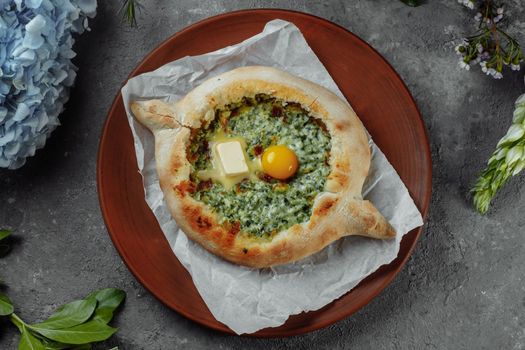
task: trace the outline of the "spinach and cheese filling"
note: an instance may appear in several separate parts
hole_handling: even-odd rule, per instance
[[[223,222],[239,223],[242,231],[258,237],[269,237],[296,224],[308,221],[311,215],[314,199],[318,193],[322,192],[330,170],[329,163],[331,144],[330,136],[323,123],[312,117],[298,103],[288,103],[260,93],[253,98],[245,97],[241,101],[230,104],[215,112],[216,118],[208,125],[193,132],[188,152],[188,158],[193,167],[190,178],[196,185],[196,190],[192,194],[193,198],[206,204],[218,213]],[[242,143],[247,160],[250,174],[230,187],[228,182],[218,181],[202,175],[213,173],[214,167],[212,145],[217,140],[238,140]],[[267,175],[258,164],[265,149],[276,145],[284,145],[295,153],[299,166],[294,176],[286,180],[278,180]]]

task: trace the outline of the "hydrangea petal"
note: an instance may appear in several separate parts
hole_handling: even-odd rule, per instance
[[[6,107],[2,106],[0,106],[0,123],[2,123],[7,115],[8,110],[7,109]]]
[[[12,119],[15,121],[21,121],[27,116],[30,114],[30,110],[28,106],[24,103],[20,103]]]
[[[42,1],[43,0],[25,0],[25,5],[29,8],[36,9],[41,6]]]
[[[77,0],[77,4],[80,8],[87,16],[92,17],[96,12],[97,4],[96,0]]]
[[[0,134],[0,146],[4,146],[15,139],[15,130],[11,129],[12,130],[9,130],[3,135]]]
[[[45,39],[42,35],[42,31],[46,24],[46,22],[43,16],[39,14],[29,22],[26,26],[26,34],[24,38],[23,45],[28,48],[35,49],[39,47],[43,44]]]

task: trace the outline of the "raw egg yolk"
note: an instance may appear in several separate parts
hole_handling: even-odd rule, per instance
[[[283,180],[290,178],[295,174],[298,168],[298,160],[295,153],[291,149],[284,145],[269,146],[264,152],[262,156],[262,168],[266,174],[276,179]]]

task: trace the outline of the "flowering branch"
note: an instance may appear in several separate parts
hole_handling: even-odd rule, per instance
[[[473,0],[458,0],[458,2],[471,9],[475,8],[477,3],[478,12],[474,18],[478,23],[478,30],[474,35],[464,39],[462,43],[454,48],[461,57],[459,64],[468,71],[473,64],[479,64],[483,72],[491,76],[496,79],[502,79],[504,66],[509,66],[513,70],[519,70],[524,57],[522,49],[517,41],[500,28],[504,14],[504,10],[503,5],[492,0],[485,0],[481,1]]]
[[[497,192],[506,182],[510,177],[516,175],[525,168],[525,93],[517,99],[513,116],[513,122],[507,133],[499,142],[496,149],[488,162],[487,167],[480,175],[472,191],[474,195],[473,199],[476,209],[483,214],[487,212],[490,202]]]

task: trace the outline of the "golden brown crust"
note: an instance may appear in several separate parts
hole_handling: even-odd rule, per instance
[[[362,187],[370,165],[370,153],[365,129],[351,107],[330,91],[316,84],[270,67],[242,67],[208,80],[190,92],[173,106],[160,101],[133,102],[131,107],[134,116],[154,133],[156,144],[156,160],[160,183],[168,206],[177,223],[187,235],[211,252],[235,263],[253,267],[267,267],[292,262],[317,252],[335,240],[348,235],[360,235],[382,239],[395,237],[395,232],[388,222],[369,201],[364,201],[361,195]],[[186,155],[192,129],[196,129],[214,118],[216,110],[245,96],[253,96],[260,93],[264,93],[285,101],[298,103],[308,110],[310,115],[321,120],[330,133],[332,146],[329,163],[331,170],[326,182],[325,191],[317,196],[314,202],[312,214],[308,222],[295,225],[274,235],[271,239],[258,239],[241,231],[238,222],[222,224],[213,210],[203,203],[192,198],[191,194],[196,190],[190,179],[191,166]]]

